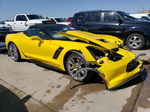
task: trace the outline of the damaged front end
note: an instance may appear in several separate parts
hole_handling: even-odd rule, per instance
[[[108,39],[101,38],[101,37],[90,33],[86,33],[81,31],[69,31],[65,33],[59,32],[59,34],[60,34],[67,37],[73,41],[77,41],[79,40],[84,42],[88,44],[87,45],[86,47],[81,49],[81,52],[84,57],[89,64],[89,66],[90,67],[81,69],[77,72],[85,71],[83,70],[88,70],[93,71],[97,73],[101,76],[105,83],[108,89],[112,89],[117,87],[123,84],[140,74],[143,70],[142,61],[140,61],[138,57],[143,55],[136,56],[135,54],[131,52],[126,50],[125,48],[121,47],[117,44],[111,41],[108,41]]]
[[[95,67],[93,66],[93,72],[94,70],[97,74],[99,71],[99,75],[101,76],[105,83],[108,89],[113,89],[117,87],[122,85],[135,77],[141,74],[144,70],[142,63],[139,59],[140,56],[144,56],[144,54],[141,54],[137,56],[131,52],[123,49],[117,48],[119,49],[106,50],[102,51],[97,49],[95,49],[92,47],[87,47],[87,48],[91,54],[95,59],[97,61],[93,62],[88,62],[92,64],[91,65],[95,65]]]

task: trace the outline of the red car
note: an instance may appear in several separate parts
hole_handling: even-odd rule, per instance
[[[68,22],[70,22],[69,26],[72,26],[72,22],[71,24],[72,20],[73,17],[69,17],[65,20]]]

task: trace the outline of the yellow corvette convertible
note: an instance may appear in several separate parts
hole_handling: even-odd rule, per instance
[[[90,79],[92,75],[96,73],[100,75],[100,76],[104,81],[108,89],[116,88],[140,74],[143,70],[142,63],[135,54],[127,50],[122,46],[123,42],[119,39],[115,37],[106,35],[99,35],[86,32],[82,31],[77,31],[70,27],[65,25],[49,24],[44,24],[42,25],[35,25],[30,27],[27,31],[14,34],[8,34],[6,38],[6,48],[7,46],[9,56],[15,61],[19,61],[22,59],[33,60],[68,72],[68,74],[72,76],[75,80],[80,82],[84,82]]]

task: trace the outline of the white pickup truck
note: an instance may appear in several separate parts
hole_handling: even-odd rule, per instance
[[[15,20],[9,21],[5,21],[6,24],[10,25],[13,31],[24,31],[28,29],[31,25],[45,23],[50,21],[44,18],[40,15],[32,14],[17,14],[14,19]]]
[[[52,17],[47,17],[47,19],[49,19],[51,21],[55,22],[56,24],[60,24],[69,25],[70,23],[71,22],[66,22],[64,18]]]

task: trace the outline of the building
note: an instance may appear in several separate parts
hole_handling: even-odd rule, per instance
[[[142,10],[144,11],[140,11],[137,13],[142,13],[142,14],[146,13],[150,13],[150,10]]]

